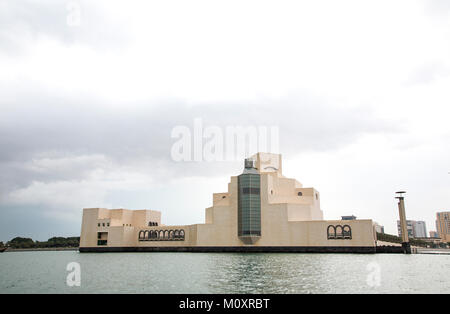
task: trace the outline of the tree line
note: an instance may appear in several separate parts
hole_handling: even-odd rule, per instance
[[[5,243],[7,247],[16,248],[21,248],[25,249],[30,248],[56,248],[75,247],[79,247],[80,237],[53,237],[45,241],[34,241],[30,238],[17,237]],[[4,246],[3,242],[0,242],[0,247]]]

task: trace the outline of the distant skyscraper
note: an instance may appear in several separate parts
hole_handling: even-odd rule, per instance
[[[384,226],[380,225],[376,222],[374,222],[374,226],[377,233],[384,233]]]
[[[416,221],[414,227],[414,234],[416,238],[426,238],[427,236],[426,223],[423,221]]]
[[[408,232],[408,236],[412,238],[414,238],[413,223],[414,222],[410,220],[406,220],[407,228]],[[400,237],[402,236],[402,232],[400,222],[401,221],[397,220],[398,236]]]
[[[438,212],[437,215],[436,226],[438,234],[442,241],[443,242],[450,242],[450,212]]]
[[[412,238],[425,238],[427,237],[426,224],[424,221],[420,221],[408,220],[406,222],[407,224],[408,236]],[[398,233],[398,234],[401,238],[402,233],[401,232],[400,221],[397,221]]]

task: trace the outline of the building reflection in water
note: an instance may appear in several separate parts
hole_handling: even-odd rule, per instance
[[[236,254],[217,254],[208,265],[208,269],[205,269],[209,276],[209,283],[210,289],[214,291],[221,290],[225,293],[297,293],[301,292],[306,293],[320,289],[324,278],[318,279],[317,274],[321,277],[327,276],[326,272],[329,267],[328,263],[330,255],[318,254],[298,254],[274,253],[268,254],[248,253]]]

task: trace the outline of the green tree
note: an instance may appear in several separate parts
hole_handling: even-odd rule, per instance
[[[30,238],[28,238],[16,237],[8,242],[8,246],[12,247],[13,248],[31,248],[35,247],[35,245],[34,241]]]
[[[62,237],[53,237],[47,240],[46,247],[78,247],[79,245],[79,237],[70,237],[66,238]]]
[[[38,241],[34,241],[30,238],[16,237],[7,243],[10,247],[15,248],[56,248],[75,247],[79,247],[79,243],[80,239],[79,237],[67,237],[69,238],[61,237],[53,237],[44,242]]]

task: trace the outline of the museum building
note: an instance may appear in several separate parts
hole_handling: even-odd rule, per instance
[[[245,165],[242,174],[231,177],[227,192],[213,194],[213,205],[205,210],[205,223],[201,224],[171,226],[161,225],[161,212],[154,210],[141,210],[84,208],[80,244],[80,252],[129,252],[176,251],[199,252],[299,252],[376,253],[376,234],[373,221],[369,219],[341,220],[324,220],[320,204],[320,193],[313,188],[306,188],[297,180],[283,176],[281,154],[258,153],[245,160]]]

